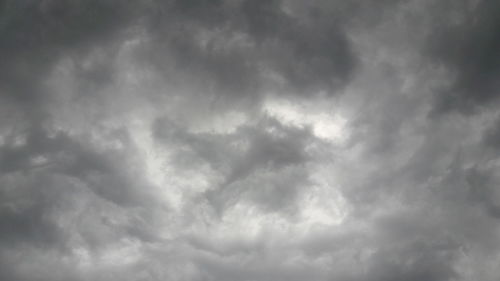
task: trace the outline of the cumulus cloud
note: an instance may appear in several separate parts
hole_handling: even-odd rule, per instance
[[[500,131],[498,106],[498,5],[493,1],[434,1],[400,0],[376,1],[217,0],[63,1],[0,1],[0,280],[335,280],[358,281],[407,280],[498,280],[500,199],[499,147]]]

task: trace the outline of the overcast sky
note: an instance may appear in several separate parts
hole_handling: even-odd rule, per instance
[[[0,5],[0,280],[9,281],[342,281],[497,281],[500,273],[500,1],[488,0],[129,0],[1,0]]]

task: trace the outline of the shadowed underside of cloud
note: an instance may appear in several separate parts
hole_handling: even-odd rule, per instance
[[[155,65],[169,79],[174,79],[173,83],[193,83],[198,86],[197,91],[201,91],[208,95],[223,95],[225,99],[230,97],[258,99],[262,92],[279,90],[298,95],[312,95],[322,92],[330,95],[344,86],[350,80],[357,60],[352,52],[346,35],[340,22],[325,15],[316,19],[313,15],[295,15],[287,11],[284,1],[272,1],[169,1],[156,3],[154,7],[156,11],[150,19],[148,30],[148,43],[143,51],[147,64]]]
[[[2,96],[20,103],[29,105],[35,103],[31,110],[37,110],[36,106],[47,98],[46,90],[43,86],[43,81],[54,65],[61,56],[78,56],[82,53],[103,44],[111,44],[128,23],[132,20],[139,6],[128,3],[119,4],[115,1],[15,1],[2,1],[1,6],[2,21],[0,27],[2,38],[0,45],[2,60],[1,72]]]
[[[494,1],[436,1],[424,0],[350,1],[246,0],[32,1],[0,0],[0,280],[257,280],[434,281],[498,280],[500,203],[500,127],[497,94],[499,90],[499,5]]]
[[[450,88],[445,90],[445,94],[437,98],[436,112],[443,112],[454,110],[465,112],[476,110],[478,106],[483,106],[497,102],[499,84],[498,79],[500,72],[500,38],[498,34],[500,23],[498,14],[500,10],[499,2],[493,1],[479,1],[475,3],[471,1],[444,1],[441,8],[445,9],[444,13],[436,13],[436,29],[431,33],[430,48],[435,58],[449,68],[454,78]]]

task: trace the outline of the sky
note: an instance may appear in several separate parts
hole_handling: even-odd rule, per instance
[[[7,281],[300,281],[497,281],[500,274],[500,2],[492,0],[343,0],[0,0],[0,279]]]

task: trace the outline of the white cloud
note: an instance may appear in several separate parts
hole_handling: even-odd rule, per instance
[[[319,105],[312,102],[307,103],[298,101],[292,101],[288,99],[268,99],[263,106],[263,110],[269,115],[276,118],[285,124],[290,126],[303,127],[311,127],[315,136],[319,138],[336,144],[340,144],[345,141],[349,136],[349,132],[347,126],[347,121],[339,112],[335,112],[335,107],[325,109],[322,105],[323,101],[318,101]]]

